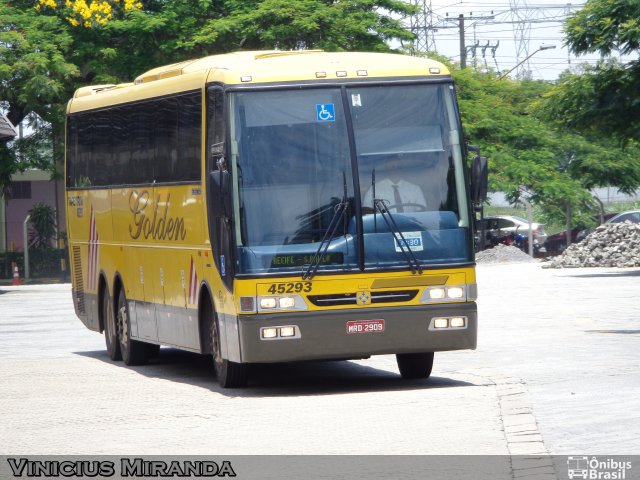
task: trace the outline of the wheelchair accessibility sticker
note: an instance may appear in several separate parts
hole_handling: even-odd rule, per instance
[[[316,104],[317,122],[335,122],[335,111],[334,104]]]

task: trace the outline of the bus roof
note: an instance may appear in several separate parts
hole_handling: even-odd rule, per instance
[[[211,56],[160,67],[150,70],[137,77],[133,83],[89,86],[78,89],[69,105],[69,113],[169,94],[201,88],[205,82],[217,82],[229,85],[246,85],[268,83],[335,80],[363,78],[387,78],[447,76],[451,73],[443,64],[433,60],[395,54],[344,52],[324,52],[319,50],[297,51],[273,51],[238,52]]]

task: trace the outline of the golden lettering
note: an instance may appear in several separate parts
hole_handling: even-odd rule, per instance
[[[130,209],[133,216],[133,224],[129,224],[129,232],[132,239],[137,239],[142,235],[144,239],[163,240],[184,240],[186,237],[186,231],[183,217],[170,217],[168,212],[170,205],[170,193],[164,203],[160,194],[156,197],[151,218],[147,215],[147,211],[150,201],[148,192],[144,191],[140,193],[132,191],[129,201]]]

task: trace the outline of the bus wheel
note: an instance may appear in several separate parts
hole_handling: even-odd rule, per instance
[[[149,360],[153,345],[148,344],[131,339],[130,333],[131,327],[128,304],[122,287],[119,292],[118,299],[116,317],[118,332],[119,343],[124,363],[129,366],[146,364]]]
[[[248,366],[245,364],[236,363],[223,358],[221,352],[218,319],[210,305],[205,305],[205,311],[206,319],[211,326],[210,337],[214,367],[218,382],[223,388],[236,388],[246,386],[248,379]]]
[[[109,358],[114,361],[122,360],[122,357],[120,347],[118,340],[115,317],[114,315],[112,302],[106,287],[103,290],[102,307],[105,341]]]
[[[426,353],[420,353],[398,354],[396,355],[398,367],[402,378],[407,379],[427,379],[431,374],[434,357],[434,352],[428,352]]]
[[[150,359],[154,359],[158,358],[160,351],[160,345],[150,344],[144,344],[147,345],[148,351],[148,355]]]

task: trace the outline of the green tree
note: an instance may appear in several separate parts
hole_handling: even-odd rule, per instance
[[[546,116],[572,129],[597,135],[612,136],[624,143],[631,139],[640,142],[640,61],[634,60],[625,64],[613,59],[600,61],[596,66],[585,66],[581,72],[565,74],[548,96],[544,109]],[[634,54],[640,52],[640,2],[623,0],[590,0],[565,23],[566,43],[574,54],[598,53],[605,57],[616,51],[622,54]]]
[[[329,50],[390,50],[386,40],[408,40],[414,37],[402,27],[401,19],[416,9],[401,0],[227,0],[125,1],[116,12],[108,12],[107,4],[115,7],[113,0],[37,0],[38,12],[31,0],[15,0],[12,4],[0,3],[0,99],[4,100],[12,123],[17,124],[32,111],[50,125],[48,143],[53,146],[51,156],[60,171],[65,105],[77,87],[91,84],[128,82],[150,68],[208,55],[243,49],[264,49],[321,48]],[[42,164],[43,157],[18,156],[16,145],[0,150],[0,187],[6,186],[12,174],[34,162]],[[28,150],[42,152],[41,147]]]
[[[41,202],[39,202],[27,212],[30,216],[29,245],[38,249],[51,249],[53,240],[56,236],[56,227],[55,212],[52,207]]]
[[[41,167],[54,172],[53,158],[54,150],[60,154],[62,128],[65,106],[79,73],[78,68],[68,60],[73,42],[66,23],[54,16],[41,15],[31,6],[12,5],[2,2],[0,6],[0,97],[7,111],[7,117],[15,125],[23,121],[26,116],[33,113],[46,123],[39,135],[0,149],[0,189],[6,191],[12,175],[31,167]],[[57,134],[57,142],[52,142],[53,134]]]
[[[640,178],[640,151],[635,143],[625,149],[602,137],[586,137],[566,130],[537,116],[535,106],[539,98],[554,87],[545,82],[498,80],[492,75],[481,75],[471,69],[454,72],[460,99],[460,107],[469,143],[477,143],[490,158],[490,186],[493,191],[506,191],[509,201],[518,202],[525,192],[532,202],[540,206],[547,217],[559,220],[565,218],[568,223],[576,222],[587,223],[591,220],[595,206],[590,191],[594,187],[607,185],[616,186],[625,191],[633,191]]]

